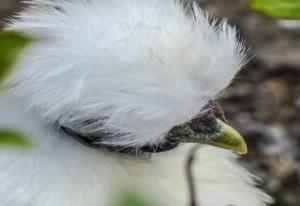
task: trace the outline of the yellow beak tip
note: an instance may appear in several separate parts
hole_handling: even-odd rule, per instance
[[[220,130],[218,134],[211,140],[210,144],[216,146],[227,149],[229,149],[239,154],[244,155],[248,153],[248,151],[247,146],[245,141],[242,137],[235,129],[221,121],[222,120],[218,120],[219,126],[220,126]]]
[[[238,151],[236,151],[238,154],[245,155],[248,153],[248,149],[246,145],[246,144],[242,146],[241,147]]]

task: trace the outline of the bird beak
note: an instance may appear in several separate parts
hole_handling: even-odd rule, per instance
[[[229,149],[236,152],[240,154],[247,154],[247,146],[242,136],[233,128],[219,119],[217,119],[217,122],[219,130],[215,133],[210,135],[207,140],[207,144],[227,149]]]
[[[173,144],[186,143],[196,143],[205,144],[222,148],[231,150],[240,154],[247,154],[247,146],[242,136],[233,128],[221,120],[217,118],[213,126],[211,124],[207,124],[207,122],[191,121],[185,123],[174,127],[172,130],[170,130],[166,136],[166,138],[169,142],[173,142]]]

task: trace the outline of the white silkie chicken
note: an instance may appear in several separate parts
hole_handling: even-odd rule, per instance
[[[231,27],[224,21],[218,23],[211,19],[196,6],[186,7],[179,1],[173,0],[32,0],[28,9],[20,13],[7,29],[19,31],[31,36],[35,39],[19,61],[16,71],[5,84],[10,87],[0,97],[0,128],[13,128],[29,136],[34,145],[27,150],[23,151],[0,148],[0,206],[105,206],[125,188],[130,187],[156,201],[162,206],[186,206],[189,201],[189,194],[185,171],[186,160],[190,150],[195,144],[201,144],[193,169],[196,189],[197,204],[203,206],[266,206],[270,200],[267,195],[255,187],[255,178],[242,167],[237,161],[235,153],[246,153],[246,145],[240,135],[227,124],[220,107],[214,100],[217,94],[226,87],[245,62],[247,55],[243,45],[238,42],[235,29]]]

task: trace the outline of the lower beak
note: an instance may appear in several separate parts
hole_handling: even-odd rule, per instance
[[[207,144],[227,149],[229,149],[236,152],[240,154],[247,154],[247,146],[242,136],[233,128],[219,119],[217,121],[219,129],[219,131],[211,135],[208,139],[208,140]]]

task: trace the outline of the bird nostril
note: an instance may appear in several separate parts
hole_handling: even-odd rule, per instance
[[[218,129],[217,122],[217,118],[214,112],[210,109],[205,111],[200,114],[195,118],[191,120],[190,126],[193,131],[198,132],[209,133],[213,133],[217,131]]]
[[[191,120],[189,126],[190,124],[191,129],[197,132],[213,133],[218,130],[217,118],[225,122],[226,123],[228,122],[224,114],[224,111],[218,102],[213,100],[210,100],[201,112],[201,113]]]

